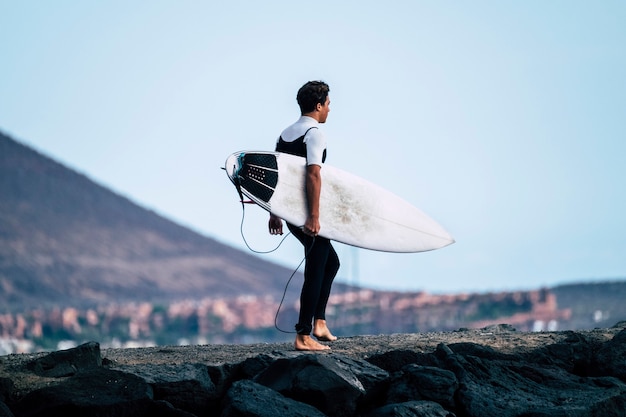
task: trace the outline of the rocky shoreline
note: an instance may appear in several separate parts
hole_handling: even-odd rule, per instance
[[[481,416],[626,416],[626,321],[612,328],[587,331],[519,332],[507,325],[491,326],[483,329],[446,332],[345,337],[333,343],[329,353],[296,352],[290,343],[235,345],[165,346],[150,348],[101,350],[97,343],[91,342],[66,351],[0,357],[0,417],[70,416],[279,416],[368,416]]]

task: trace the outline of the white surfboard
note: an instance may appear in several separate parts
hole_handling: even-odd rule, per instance
[[[320,236],[361,248],[389,252],[419,252],[437,249],[454,243],[454,239],[440,225],[417,208],[398,196],[362,178],[325,163],[321,169],[322,183],[320,202]],[[225,169],[229,178],[244,195],[266,210],[294,225],[304,226],[307,215],[305,184],[306,158],[278,152],[242,151],[230,155],[225,162]]]

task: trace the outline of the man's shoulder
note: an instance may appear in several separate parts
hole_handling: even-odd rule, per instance
[[[308,131],[319,131],[319,124],[314,118],[303,116],[291,125],[286,128],[282,131],[281,136],[285,140],[289,141],[294,140],[304,135]]]

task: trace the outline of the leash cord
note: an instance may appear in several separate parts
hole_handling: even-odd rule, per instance
[[[297,272],[305,261],[311,250],[315,241],[315,237],[314,236],[310,246],[307,250],[304,257],[291,274],[285,285],[280,303],[277,309],[274,320],[274,327],[280,332],[288,334],[295,334],[295,331],[288,331],[281,329],[278,325],[278,317],[285,298],[290,283]],[[240,226],[240,232],[243,240],[247,248],[251,251],[258,254],[268,254],[277,250],[291,233],[290,231],[284,236],[275,248],[267,251],[259,251],[252,248],[247,241],[244,233],[245,211],[245,206],[242,200],[242,218]]]
[[[246,240],[243,228],[244,228],[245,214],[245,207],[242,202],[242,218],[240,226],[240,233],[245,244],[248,249],[253,252],[259,254],[268,254],[276,251],[282,244],[285,240],[292,232],[289,232],[284,236],[275,248],[265,251],[261,251],[253,249]]]
[[[276,314],[274,320],[274,325],[277,330],[283,333],[290,334],[295,334],[298,332],[291,331],[287,331],[280,328],[277,323],[280,310],[284,301],[288,287],[291,281],[299,269],[307,258],[315,242],[315,238],[313,235],[313,239],[310,246],[307,250],[304,257],[292,273],[287,282],[285,286],[281,300],[277,309]]]

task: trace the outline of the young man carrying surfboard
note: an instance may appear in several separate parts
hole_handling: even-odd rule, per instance
[[[321,81],[309,81],[300,88],[297,95],[297,101],[301,111],[301,117],[281,133],[276,145],[276,151],[306,157],[306,190],[308,209],[308,214],[304,225],[287,224],[288,229],[303,245],[306,254],[304,280],[300,298],[300,311],[296,331],[295,350],[329,350],[329,347],[313,339],[311,333],[320,341],[333,341],[337,339],[328,329],[325,318],[325,312],[333,281],[340,265],[338,257],[329,239],[319,236],[320,226],[320,194],[322,186],[321,169],[326,157],[326,140],[318,125],[326,122],[330,109],[329,86]],[[282,219],[270,213],[269,232],[274,235],[283,233]]]

